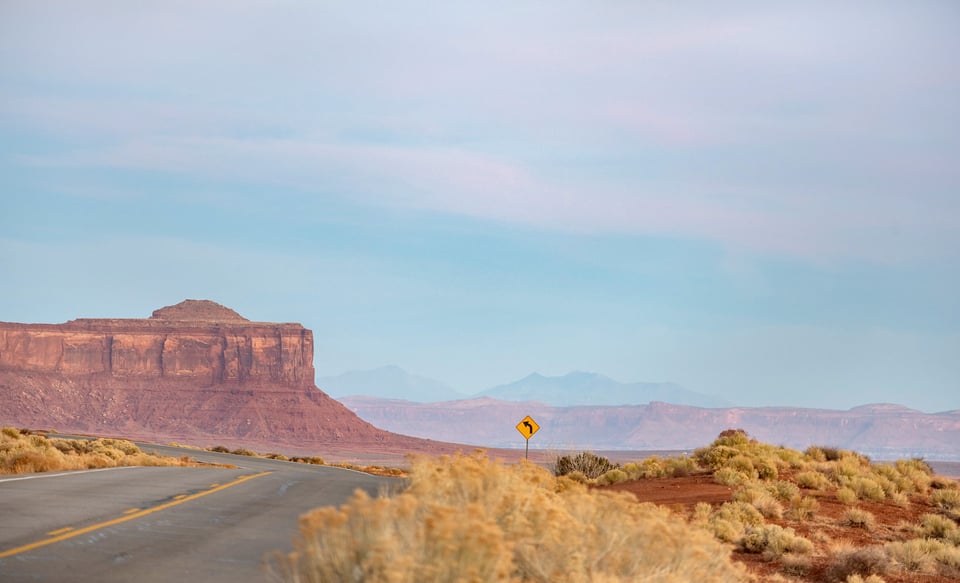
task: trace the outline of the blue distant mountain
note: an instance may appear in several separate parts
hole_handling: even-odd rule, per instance
[[[478,393],[475,397],[487,397],[510,401],[534,401],[558,407],[593,405],[613,406],[645,404],[654,401],[683,405],[714,408],[731,406],[731,403],[715,397],[688,390],[674,383],[655,383],[645,382],[623,383],[596,373],[575,371],[562,376],[550,377],[535,373],[512,383],[497,386]]]
[[[424,403],[462,399],[466,397],[442,382],[409,373],[397,366],[391,365],[369,370],[350,371],[334,376],[317,378],[316,383],[318,387],[332,397],[337,398],[352,396],[368,396],[392,399],[398,399]]]

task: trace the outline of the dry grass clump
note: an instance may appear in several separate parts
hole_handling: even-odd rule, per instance
[[[558,456],[554,464],[553,472],[557,476],[563,476],[575,472],[580,472],[588,479],[593,480],[612,470],[619,469],[619,464],[612,463],[608,458],[594,454],[590,452],[581,452],[574,456],[570,455]]]
[[[892,563],[884,549],[874,546],[857,548],[845,546],[839,546],[834,548],[831,554],[831,562],[825,573],[827,581],[849,581],[852,576],[868,577],[873,576],[881,576],[891,569]]]
[[[302,517],[294,554],[275,557],[271,568],[284,580],[298,583],[340,581],[407,583],[459,581],[551,582],[690,581],[748,581],[744,568],[730,561],[729,550],[703,530],[692,528],[682,519],[655,505],[637,503],[631,496],[589,489],[569,479],[553,477],[548,471],[527,462],[510,465],[489,460],[482,452],[473,455],[435,458],[412,458],[408,489],[392,497],[373,499],[359,492],[341,508],[320,508]]]
[[[705,471],[694,458],[683,455],[666,459],[653,455],[639,462],[629,462],[623,465],[621,469],[627,474],[630,480],[671,477],[680,477],[694,475]]]
[[[856,508],[851,508],[844,513],[841,519],[842,523],[848,526],[865,529],[866,530],[872,530],[876,523],[876,519],[874,515],[868,511]]]
[[[812,542],[796,533],[792,528],[783,528],[773,523],[748,528],[738,542],[738,547],[749,553],[763,553],[770,560],[778,558],[787,553],[806,555],[812,552],[814,547]]]
[[[68,470],[91,469],[124,466],[183,466],[195,464],[185,457],[179,459],[142,452],[134,443],[126,440],[103,438],[93,440],[53,438],[5,426],[0,433],[0,474],[13,474]]]

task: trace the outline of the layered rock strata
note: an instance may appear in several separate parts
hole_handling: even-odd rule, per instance
[[[314,386],[313,334],[299,324],[251,322],[219,304],[203,300],[190,300],[155,311],[149,319],[76,319],[60,325],[0,323],[0,423],[29,427],[119,434],[147,438],[181,438],[201,442],[269,443],[310,446],[332,445],[361,448],[369,446],[422,450],[423,441],[382,431],[363,421]]]

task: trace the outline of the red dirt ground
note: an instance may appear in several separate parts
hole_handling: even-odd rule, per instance
[[[850,507],[839,502],[834,491],[819,491],[803,490],[803,495],[815,497],[821,505],[814,516],[805,521],[790,519],[766,519],[770,523],[791,528],[815,544],[811,568],[802,576],[784,574],[780,562],[766,560],[762,555],[735,551],[731,558],[744,564],[762,582],[778,574],[783,580],[810,583],[828,581],[825,574],[830,561],[829,546],[839,543],[846,543],[858,547],[877,545],[904,539],[904,528],[909,525],[916,525],[923,514],[937,512],[927,499],[913,497],[908,508],[901,508],[888,501],[882,502],[861,501],[855,506],[874,514],[876,525],[870,530],[842,525],[841,517]],[[603,488],[632,493],[639,502],[649,502],[664,506],[689,516],[698,502],[706,502],[716,507],[732,499],[733,488],[716,484],[709,473],[685,477],[649,479],[621,483]],[[959,579],[940,576],[890,572],[882,575],[886,583],[948,583]],[[780,479],[790,479],[782,474]]]

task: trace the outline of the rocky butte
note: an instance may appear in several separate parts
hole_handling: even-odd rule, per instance
[[[284,446],[284,451],[358,453],[397,453],[447,450],[446,445],[383,431],[364,421],[314,386],[313,333],[299,324],[252,322],[223,306],[207,300],[189,300],[157,310],[148,319],[76,319],[63,324],[0,323],[0,424],[160,440],[179,439],[202,446],[223,443],[252,447]]]

